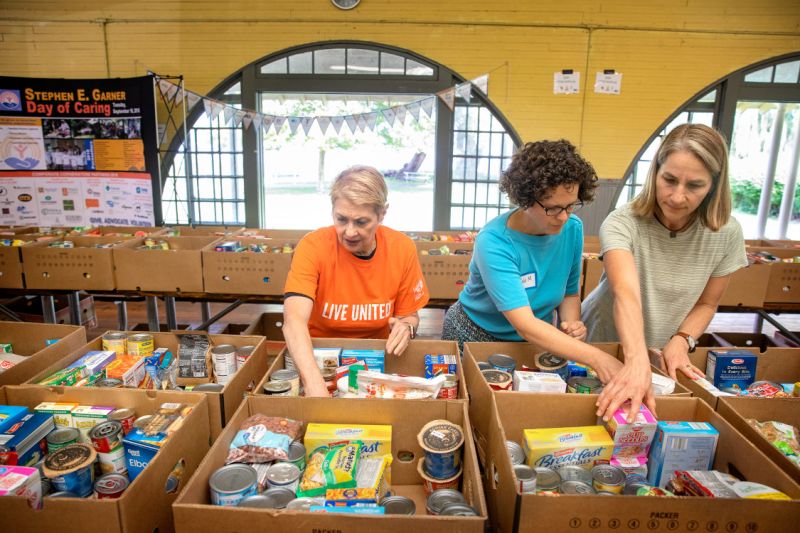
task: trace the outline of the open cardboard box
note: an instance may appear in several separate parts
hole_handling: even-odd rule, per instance
[[[140,226],[97,226],[99,227],[91,228],[81,233],[82,236],[96,237],[97,236],[106,236],[127,237],[134,238],[137,233],[144,233],[151,236],[154,236],[164,232],[164,227]]]
[[[720,342],[718,346],[723,347],[736,347],[755,348],[762,352],[766,351],[768,348],[783,347],[789,347],[778,338],[773,338],[761,333],[722,332],[714,332],[713,334]]]
[[[279,532],[294,531],[309,533],[325,532],[372,533],[382,531],[423,531],[427,533],[483,533],[487,515],[474,446],[468,437],[471,433],[465,401],[453,400],[421,403],[398,400],[305,398],[249,396],[208,454],[173,507],[176,531],[186,533],[215,533],[219,531],[250,531],[254,529]],[[391,468],[392,492],[415,500],[417,514],[413,516],[364,516],[313,513],[301,511],[221,507],[210,505],[209,477],[224,464],[230,443],[243,420],[258,413],[273,416],[281,416],[305,422],[352,424],[383,424],[392,426],[392,454],[394,458]],[[425,496],[417,468],[418,459],[424,456],[417,439],[418,434],[426,423],[439,419],[446,419],[461,426],[466,437],[462,457],[463,469],[461,489],[469,503],[480,515],[473,517],[437,516],[426,515]],[[399,452],[411,452],[413,460],[401,462]]]
[[[169,250],[158,249],[154,250],[140,249],[145,239],[136,239],[112,250],[116,271],[117,289],[122,290],[185,293],[202,293],[204,289],[201,250],[206,246],[217,241],[220,237],[208,236],[197,236],[193,237],[157,237],[158,240],[166,241],[169,245]]]
[[[764,353],[759,353],[757,349],[745,347],[728,347],[724,348],[698,348],[695,353],[690,353],[689,357],[692,364],[705,372],[709,351],[729,351],[735,349],[746,349],[758,356],[755,381],[766,380],[782,383],[789,382],[793,383],[800,380],[800,348],[768,348]],[[677,372],[678,382],[691,392],[693,396],[701,398],[713,408],[717,409],[718,401],[722,396],[715,396],[682,373]],[[773,399],[764,399],[765,402]]]
[[[21,246],[4,246],[0,247],[0,288],[21,289],[25,287],[23,272],[22,259],[20,249],[36,243],[52,240],[52,237],[42,237],[37,234],[27,233],[18,233],[20,234],[11,235],[4,237],[13,240],[21,240],[26,243]]]
[[[474,243],[447,242],[434,241],[430,242],[415,242],[419,255],[419,260],[425,281],[432,299],[457,299],[461,291],[466,285],[469,275],[469,264],[473,255],[454,255],[455,250],[473,250]],[[446,245],[450,251],[450,255],[424,255],[420,252],[424,250],[428,251],[440,248]]]
[[[215,335],[210,335],[211,345],[231,344],[237,347],[251,345],[256,347],[246,362],[233,376],[220,392],[188,392],[197,395],[204,394],[208,396],[209,423],[212,441],[218,436],[228,420],[239,406],[245,393],[249,391],[268,370],[266,349],[263,344],[263,337],[255,336],[225,335]],[[50,366],[30,379],[27,383],[33,385],[46,378],[56,371],[64,368],[89,351],[102,350],[102,336],[99,336]],[[180,332],[152,333],[154,340],[154,347],[168,348],[177,357]],[[116,388],[118,389],[108,389],[111,393],[128,391],[132,389]],[[79,390],[83,387],[65,387],[69,390]],[[193,331],[188,333],[202,333]]]
[[[77,532],[94,530],[111,533],[142,532],[169,532],[174,530],[171,505],[177,495],[176,491],[168,494],[164,488],[171,473],[178,463],[182,463],[183,469],[177,491],[181,491],[209,449],[208,434],[208,405],[205,397],[196,394],[161,391],[120,390],[110,394],[108,389],[76,389],[10,386],[0,389],[0,403],[8,405],[24,405],[32,408],[42,402],[76,402],[82,405],[96,405],[133,408],[139,417],[154,412],[164,402],[174,402],[192,405],[193,409],[180,428],[159,451],[144,470],[118,499],[70,498],[44,499],[42,509],[33,510],[24,497],[0,497],[0,532]]]
[[[0,342],[12,344],[13,350],[16,355],[25,356],[26,359],[0,374],[0,385],[17,385],[23,383],[68,354],[79,348],[86,343],[86,331],[84,327],[78,326],[55,324],[44,324],[4,321],[0,321]],[[56,343],[46,346],[46,340],[59,339]]]
[[[289,253],[218,252],[214,251],[215,245],[230,240],[235,240],[244,245],[265,243],[264,239],[253,237],[242,238],[233,236],[207,246],[202,250],[204,287],[207,293],[226,294],[282,295],[291,264],[293,254]],[[284,240],[280,243],[274,246],[283,246]],[[290,242],[293,247],[297,242]]]
[[[456,359],[458,383],[458,399],[468,399],[467,391],[462,362],[458,356],[458,347],[456,341],[428,340],[411,340],[405,352],[400,356],[385,354],[384,365],[384,373],[389,374],[397,374],[409,376],[425,377],[425,354],[446,355],[455,355]],[[370,349],[385,350],[387,340],[357,339],[348,339],[312,338],[312,345],[317,348]],[[285,368],[285,357],[289,350],[284,349],[278,356],[254,391],[254,394],[263,394],[263,385],[267,383],[274,372]]]
[[[266,312],[257,316],[241,333],[243,335],[261,335],[266,337],[265,343],[267,348],[267,352],[270,357],[276,357],[285,347],[285,342],[282,329],[283,325],[283,312]]]
[[[44,323],[43,305],[42,298],[38,296],[28,296],[8,304],[8,308],[15,313],[25,322]],[[80,293],[78,305],[80,316],[80,324],[73,324],[92,328],[97,326],[97,319],[95,311],[93,296],[85,293]],[[55,324],[70,324],[71,320],[68,298],[66,295],[54,295],[55,319]]]
[[[776,421],[791,425],[796,428],[800,427],[800,399],[794,398],[777,398],[767,399],[747,397],[721,397],[717,409],[718,413],[751,442],[757,446],[762,452],[787,473],[798,483],[800,483],[800,467],[791,461],[748,423],[746,419],[754,419],[760,422]]]
[[[800,486],[707,404],[696,398],[659,397],[656,402],[660,420],[702,421],[711,423],[719,432],[719,442],[715,453],[714,469],[734,475],[740,479],[766,484],[792,497],[796,501],[729,499],[616,496],[518,494],[505,442],[509,440],[521,443],[524,429],[537,428],[585,426],[597,424],[595,398],[587,395],[518,395],[502,392],[494,395],[495,405],[489,435],[489,458],[486,492],[497,531],[568,533],[576,531],[649,531],[684,531],[773,532],[794,530],[800,513]]]
[[[234,235],[242,231],[242,226],[207,225],[188,226],[177,225],[165,227],[162,235],[169,236],[212,236],[221,237]]]
[[[765,295],[764,298],[764,303],[795,303],[800,302],[800,263],[769,263],[770,273]],[[800,251],[793,248],[771,248],[768,251],[775,256],[781,258],[792,258],[800,255]]]
[[[284,242],[287,243],[296,243],[307,234],[315,230],[282,230],[272,229],[250,228],[246,228],[239,234],[243,237],[255,237],[263,239],[271,239],[276,241],[275,246],[282,246]]]
[[[469,240],[470,236],[469,233],[477,233],[476,231],[466,230],[461,231],[455,230],[447,231],[423,232],[422,231],[404,232],[416,242],[414,243],[422,243],[431,242],[443,244],[448,244],[453,242],[466,243],[474,243],[474,235],[472,238],[473,240]]]
[[[113,244],[117,246],[129,239],[122,237],[91,237],[71,236],[66,238],[74,243],[74,248],[50,248],[47,242],[38,242],[21,248],[26,287],[30,289],[80,290],[115,290],[115,280],[112,248],[93,248],[98,244]]]
[[[495,354],[504,354],[514,358],[518,369],[523,365],[531,368],[535,368],[534,355],[544,350],[531,343],[516,342],[472,343],[464,343],[464,351],[462,361],[467,384],[467,388],[470,399],[470,417],[475,435],[476,445],[481,465],[485,464],[487,445],[487,436],[493,411],[491,400],[494,390],[489,387],[478,366],[477,362],[487,362],[490,355]],[[624,362],[624,356],[620,343],[593,343],[592,345]],[[676,382],[674,393],[670,396],[691,396],[690,391]],[[512,396],[537,397],[542,393],[511,391]],[[661,370],[653,365],[652,370],[655,374],[665,375]],[[575,394],[565,393],[569,397]],[[598,395],[589,395],[596,399]]]

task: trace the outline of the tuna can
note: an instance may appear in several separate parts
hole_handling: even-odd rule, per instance
[[[441,516],[478,516],[477,511],[470,506],[465,503],[452,503],[444,506],[439,514]]]
[[[545,467],[535,467],[534,469],[536,473],[536,489],[537,493],[557,494],[561,480],[560,475],[553,469]]]
[[[89,437],[96,451],[102,453],[108,453],[118,447],[122,446],[123,430],[122,423],[110,420],[101,423],[93,427],[89,432]]]
[[[272,499],[259,494],[254,495],[246,497],[238,502],[237,507],[254,508],[274,508]]]
[[[214,372],[217,383],[225,385],[235,373],[237,369],[236,351],[236,347],[230,344],[221,344],[212,347],[210,351]]]
[[[571,377],[568,381],[568,392],[582,394],[598,394],[602,391],[603,385],[599,379],[591,377]]]
[[[302,473],[306,467],[306,448],[302,443],[298,441],[291,442],[288,452],[288,457],[287,462],[291,463],[298,467]]]
[[[571,481],[575,480],[583,482],[587,484],[592,484],[592,475],[590,471],[579,466],[575,465],[566,465],[568,466],[563,466],[557,469],[557,472],[561,478],[562,481]]]
[[[104,378],[98,380],[94,382],[93,386],[100,388],[122,388],[123,384],[123,380],[116,378]]]
[[[102,337],[102,349],[105,351],[113,351],[118,354],[121,355],[127,354],[127,341],[128,335],[124,332],[119,332],[112,331],[105,333]]]
[[[592,480],[592,484],[595,490],[612,492],[616,494],[621,494],[626,484],[626,478],[625,474],[620,468],[607,464],[600,464],[593,467],[591,471]]]
[[[525,460],[525,454],[523,449],[518,443],[511,441],[506,440],[506,446],[512,465],[517,465],[524,464]]]
[[[208,392],[221,393],[223,390],[225,385],[218,383],[202,383],[192,388],[192,392]]]
[[[542,372],[546,372],[558,374],[565,382],[569,380],[569,372],[567,360],[549,352],[543,352],[535,356],[535,364],[538,370]]]
[[[78,442],[80,437],[80,433],[78,429],[70,427],[67,428],[57,429],[50,432],[46,437],[48,453],[51,453],[59,449]]]
[[[112,421],[117,421],[122,425],[124,434],[127,435],[134,427],[134,423],[136,419],[135,413],[132,409],[124,408],[113,410],[109,415],[107,420]]]
[[[588,484],[581,481],[575,480],[571,480],[567,481],[562,481],[559,487],[559,494],[592,494],[596,491]]]
[[[451,489],[440,489],[432,492],[428,497],[426,501],[426,511],[431,515],[439,515],[444,507],[449,504],[456,503],[467,503],[462,493],[457,490]]]
[[[271,381],[263,384],[263,393],[267,395],[276,396],[291,396],[291,383],[283,381]]]
[[[325,499],[321,497],[320,498],[306,497],[301,497],[290,501],[286,506],[287,510],[309,511],[311,506],[325,506]]]
[[[535,493],[537,489],[537,472],[532,468],[523,464],[518,464],[513,466],[513,471],[517,481],[517,487],[520,493]]]
[[[282,369],[274,372],[270,377],[270,381],[288,381],[291,385],[291,396],[299,396],[300,392],[300,379],[299,374],[296,370]]]
[[[295,493],[288,489],[279,487],[280,488],[270,488],[261,495],[265,497],[269,500],[270,508],[281,509],[286,508],[291,501],[295,499]]]
[[[477,363],[478,369],[481,371],[486,370],[490,370],[493,368],[492,367],[488,362],[484,361],[478,361]]]
[[[232,464],[221,467],[212,474],[209,480],[210,494],[212,504],[223,506],[236,506],[246,497],[256,495],[258,482],[256,470],[248,465],[242,464]]]
[[[640,488],[648,489],[651,487],[648,483],[645,477],[638,474],[633,474],[627,478],[625,484],[623,491],[623,495],[637,495]]]
[[[301,474],[301,470],[294,463],[288,462],[277,462],[270,467],[267,473],[267,484],[268,488],[285,488],[290,490],[295,494],[298,487]]]
[[[427,474],[431,477],[437,479],[449,479],[457,475],[461,468],[461,448],[464,442],[463,431],[461,427],[446,420],[434,420],[424,426],[418,436],[419,443],[425,452],[424,467]]]
[[[129,485],[129,480],[121,474],[111,473],[110,474],[106,474],[97,479],[94,486],[95,496],[99,499],[114,499],[119,498]]]
[[[417,464],[417,470],[419,475],[423,482],[423,488],[426,495],[427,496],[440,489],[450,489],[459,490],[462,472],[461,468],[453,477],[446,479],[438,479],[431,476],[425,471],[424,462],[424,458],[420,458]]]
[[[143,333],[139,334],[130,335],[127,340],[127,348],[128,354],[141,357],[146,357],[152,355],[154,348],[154,340],[152,335],[147,333]]]
[[[492,368],[510,373],[513,373],[516,367],[516,361],[511,357],[507,355],[503,354],[491,354],[487,359]]]
[[[247,360],[252,354],[256,347],[251,345],[247,345],[236,348],[236,367],[238,371],[241,367],[245,364]]]
[[[100,469],[103,474],[109,474],[113,473],[120,474],[127,474],[127,465],[124,447],[121,445],[107,453],[98,452],[98,461]]]
[[[384,508],[384,513],[387,515],[414,515],[416,512],[416,506],[413,500],[407,497],[395,495],[396,496],[387,496],[380,501],[380,506]]]
[[[508,391],[512,389],[513,383],[511,374],[504,371],[493,369],[488,370],[481,370],[482,374],[492,390]]]
[[[43,472],[51,481],[53,487],[58,491],[72,492],[79,497],[89,497],[93,491],[94,468],[93,464],[96,459],[97,453],[92,447],[86,444],[72,444],[45,456]]]
[[[457,399],[458,395],[458,379],[456,375],[450,374],[445,374],[445,381],[444,381],[437,397],[439,399]]]

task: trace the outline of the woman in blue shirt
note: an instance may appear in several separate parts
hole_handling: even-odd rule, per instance
[[[486,224],[476,238],[468,282],[455,304],[448,309],[443,324],[443,339],[462,342],[529,341],[547,351],[593,367],[604,384],[624,365],[617,359],[584,342],[587,329],[581,321],[579,285],[581,271],[583,238],[582,221],[571,214],[592,199],[597,177],[592,165],[581,157],[570,142],[561,140],[528,143],[516,153],[500,181],[500,188],[518,208],[501,215]]]

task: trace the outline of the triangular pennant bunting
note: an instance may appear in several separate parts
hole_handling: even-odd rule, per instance
[[[344,117],[344,119],[346,122],[352,133],[354,134],[356,133],[357,125],[357,121],[355,116],[353,115],[349,115]]]
[[[420,102],[416,102],[409,104],[407,107],[408,112],[411,114],[416,121],[419,121],[419,118],[421,106]]]
[[[260,128],[261,129],[264,122],[264,116],[261,115],[257,113],[253,113],[252,119],[252,123],[254,128],[257,133],[259,133]]]
[[[321,117],[317,117],[317,122],[320,129],[324,136],[331,122],[331,118],[326,116],[319,116]]]
[[[272,124],[276,133],[279,133],[286,122],[288,117],[278,116],[273,116],[272,119]],[[266,118],[265,119],[265,130],[268,130]]]
[[[301,123],[302,119],[299,117],[288,117],[288,120],[291,134],[295,134]]]
[[[253,120],[255,114],[252,112],[245,112],[242,121],[245,127],[245,131],[249,129]]]
[[[234,124],[233,123],[234,127],[239,127],[242,123],[243,120],[247,113],[245,111],[241,110],[237,110],[234,114],[233,120]]]
[[[303,117],[301,120],[301,124],[304,131],[306,135],[308,135],[310,130],[314,123],[316,119],[316,117]]]
[[[226,123],[231,123],[232,120],[236,112],[236,110],[234,107],[226,105],[223,110],[223,115],[225,124]]]
[[[180,87],[174,84],[170,83],[169,84],[169,85],[166,92],[166,98],[165,98],[168,103],[172,103],[173,102],[179,88]]]
[[[381,111],[382,114],[390,126],[393,126],[396,116],[395,108],[388,108]]]
[[[341,130],[341,128],[345,121],[344,117],[340,116],[332,116],[334,117],[330,117],[330,121],[333,126],[336,133],[339,134]]]
[[[181,88],[179,87],[174,97],[174,101],[177,105],[179,102],[183,104],[185,91]]]
[[[164,79],[159,79],[158,81],[158,85],[159,89],[162,94],[162,95],[166,96],[167,93],[171,84],[170,82]]]
[[[399,106],[395,108],[394,107],[397,120],[401,125],[404,125],[405,123],[406,118],[407,114],[407,110],[406,106],[402,105],[404,106]]]
[[[203,99],[204,109],[205,109],[205,113],[211,120],[211,116],[213,112],[213,104],[212,100],[208,99]]]
[[[378,112],[372,112],[367,114],[366,114],[365,118],[367,127],[372,131],[374,131],[377,122],[378,116]]]
[[[471,95],[471,91],[472,87],[470,82],[467,82],[456,86],[456,94],[464,100],[468,104],[470,103]]]
[[[472,80],[471,81],[474,86],[484,94],[488,96],[488,85],[489,77],[488,73],[478,77]]]
[[[188,108],[192,108],[203,98],[199,95],[190,91],[185,91],[187,106],[188,104]]]
[[[455,88],[451,86],[451,88],[438,92],[437,95],[451,110],[454,110],[455,98]],[[422,109],[426,112],[430,118],[432,115],[433,102],[431,98],[422,102]]]
[[[356,119],[357,125],[359,130],[363,132],[367,127],[368,126],[367,121],[364,114],[358,114],[360,115],[356,115]]]

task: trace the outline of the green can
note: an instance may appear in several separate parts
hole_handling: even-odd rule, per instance
[[[302,443],[298,441],[291,442],[288,452],[288,457],[287,461],[296,465],[300,470],[301,474],[305,471],[306,463],[306,448]]]
[[[48,452],[48,454],[65,447],[69,445],[78,443],[80,436],[79,430],[75,428],[71,427],[53,430],[46,437]]]

